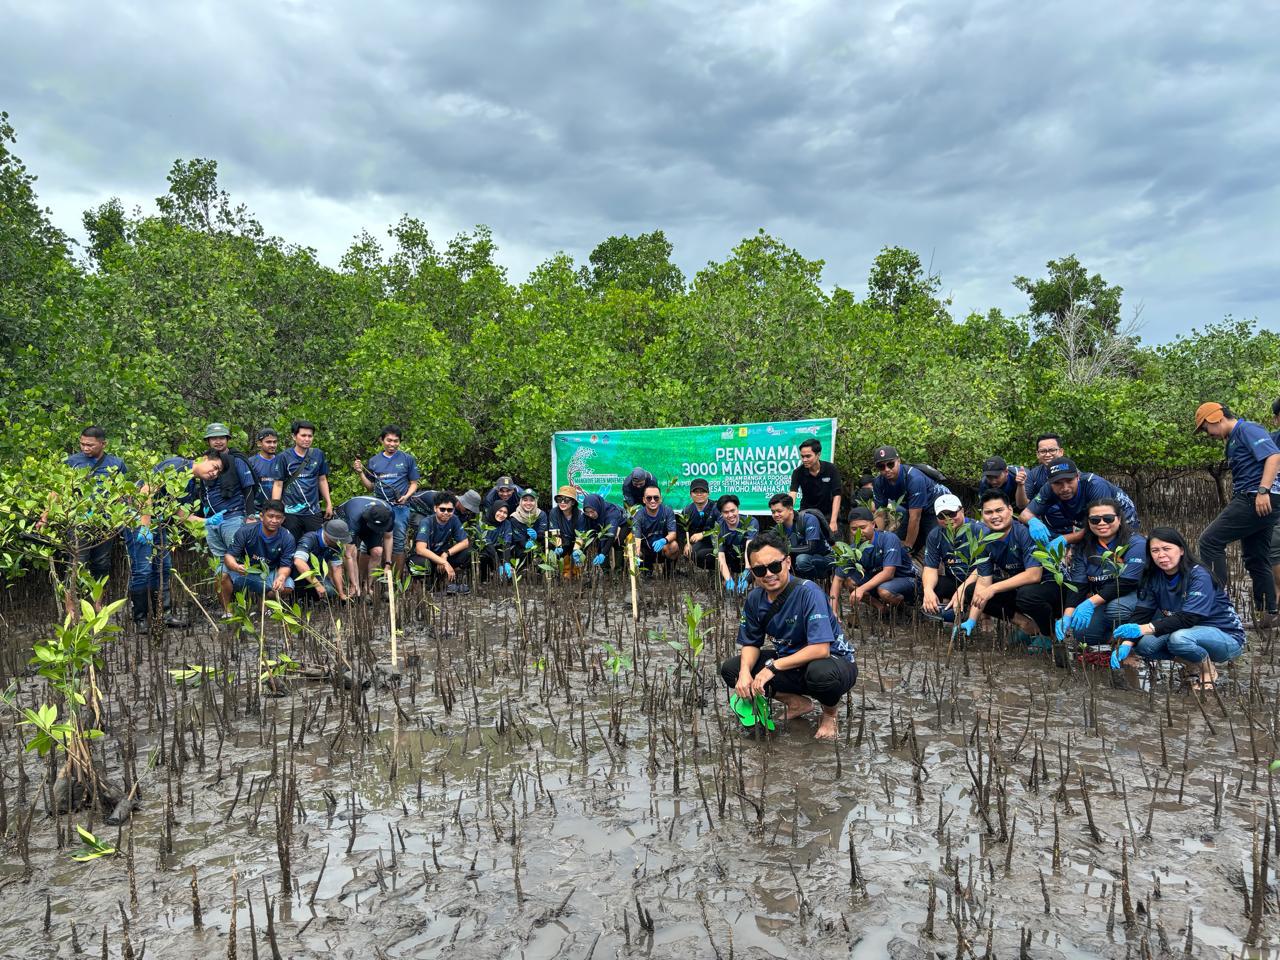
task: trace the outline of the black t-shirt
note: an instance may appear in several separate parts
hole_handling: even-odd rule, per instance
[[[814,475],[802,464],[793,471],[790,483],[790,489],[799,491],[801,499],[796,509],[818,509],[830,519],[834,497],[840,495],[842,482],[841,475],[833,463],[820,460],[818,475]]]

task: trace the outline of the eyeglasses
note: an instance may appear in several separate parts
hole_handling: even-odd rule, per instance
[[[444,513],[453,513],[455,508],[451,507],[441,506],[436,508],[437,512]]]
[[[642,498],[646,501],[659,501],[662,497],[659,495],[647,495]]]
[[[1093,515],[1089,516],[1088,521],[1091,525],[1109,524],[1114,522],[1118,519],[1116,514],[1103,514],[1101,515]]]
[[[766,564],[753,565],[749,568],[752,575],[758,578],[762,578],[767,574],[777,574],[781,572],[785,562],[785,558]]]
[[[953,510],[938,511],[937,516],[942,519],[947,520],[953,519],[959,515],[959,511]]]

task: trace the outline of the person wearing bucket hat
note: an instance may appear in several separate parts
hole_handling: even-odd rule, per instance
[[[1195,412],[1195,432],[1203,432],[1215,439],[1225,441],[1227,459],[1232,479],[1232,498],[1200,536],[1199,549],[1202,560],[1222,584],[1230,584],[1225,548],[1232,542],[1239,541],[1245,568],[1251,579],[1255,612],[1254,625],[1262,630],[1280,624],[1275,579],[1269,559],[1271,540],[1280,510],[1280,448],[1269,432],[1260,424],[1239,418],[1225,405],[1212,401],[1202,403]]]
[[[1083,539],[1088,505],[1098,499],[1112,497],[1121,503],[1124,516],[1133,529],[1139,529],[1139,519],[1132,499],[1117,485],[1096,474],[1080,471],[1072,459],[1060,457],[1050,462],[1046,469],[1047,481],[1020,515],[1037,543],[1044,544],[1060,537],[1065,544],[1077,544]]]
[[[584,565],[586,561],[584,552],[578,547],[578,534],[585,529],[585,517],[579,504],[577,488],[567,484],[559,487],[554,498],[555,508],[550,512],[549,521],[550,544],[554,547],[556,556],[561,558],[565,573],[572,573],[574,568]]]
[[[655,476],[641,467],[634,467],[623,485],[622,495],[625,506],[634,507],[643,505],[643,496],[645,488],[651,485],[657,486],[658,482]]]
[[[353,596],[369,593],[373,587],[369,570],[388,566],[392,558],[394,518],[391,506],[379,498],[368,496],[357,496],[341,504],[336,512],[338,517],[345,521],[349,534],[344,553],[345,576],[348,582],[348,593]]]
[[[416,534],[415,552],[417,556],[427,561],[426,573],[430,581],[429,586],[444,582],[447,592],[456,593],[463,589],[460,579],[466,579],[470,555],[471,542],[457,514],[458,499],[450,490],[436,493],[433,513],[421,522]]]
[[[719,520],[719,512],[717,506],[709,501],[709,482],[702,478],[696,478],[690,482],[690,503],[684,507],[679,518],[680,531],[684,555],[692,561],[696,567],[711,570],[715,564],[715,555],[712,533]]]
[[[897,449],[892,446],[881,446],[874,451],[873,462],[875,477],[873,481],[873,500],[876,507],[881,508],[900,501],[900,518],[897,533],[907,551],[915,552],[925,543],[929,529],[925,521],[928,508],[938,497],[952,492],[944,484],[934,480],[917,467],[904,463]]]
[[[348,597],[344,581],[343,557],[344,549],[351,540],[351,532],[345,520],[338,516],[325,523],[321,530],[307,533],[297,543],[293,557],[295,581],[301,587],[300,596],[313,596],[319,599],[328,599],[330,592],[334,593],[340,601],[346,601]],[[324,576],[325,565],[328,569],[329,577]]]

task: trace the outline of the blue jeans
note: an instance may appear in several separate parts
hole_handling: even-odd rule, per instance
[[[270,585],[274,580],[274,574],[270,580],[265,579],[261,574],[241,574],[233,572],[230,575],[235,592],[245,591],[259,595],[264,594],[270,589]],[[287,589],[293,589],[294,583],[293,578],[286,578],[285,585]]]
[[[151,543],[140,538],[136,530],[127,529],[123,535],[130,564],[128,591],[132,593],[163,591],[166,605],[169,598],[169,578],[171,567],[171,559],[163,530],[153,531],[155,542]]]
[[[1107,603],[1103,609],[1096,609],[1088,627],[1083,631],[1076,631],[1077,641],[1093,645],[1110,645],[1112,638],[1112,632],[1116,625],[1131,622],[1137,602],[1137,593],[1130,593]]]
[[[226,570],[223,560],[224,555],[229,552],[233,538],[245,523],[245,518],[243,514],[238,514],[223,518],[220,524],[212,526],[206,521],[205,527],[206,543],[212,556],[218,560],[220,573]]]
[[[405,551],[406,533],[410,515],[410,508],[408,504],[401,505],[391,504],[391,508],[393,515],[393,557],[404,557]]]
[[[1237,657],[1243,652],[1244,644],[1237,638],[1216,627],[1204,625],[1177,630],[1166,636],[1145,636],[1137,643],[1135,653],[1146,660],[1163,660],[1176,659],[1196,663],[1202,662],[1206,657],[1217,663],[1226,662]]]

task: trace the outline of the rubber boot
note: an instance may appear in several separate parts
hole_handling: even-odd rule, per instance
[[[129,592],[129,598],[131,603],[133,623],[142,630],[147,630],[149,615],[149,593],[145,590]]]
[[[184,628],[189,625],[187,621],[173,612],[172,600],[167,591],[164,598],[164,613],[165,613],[164,626],[171,628]]]

